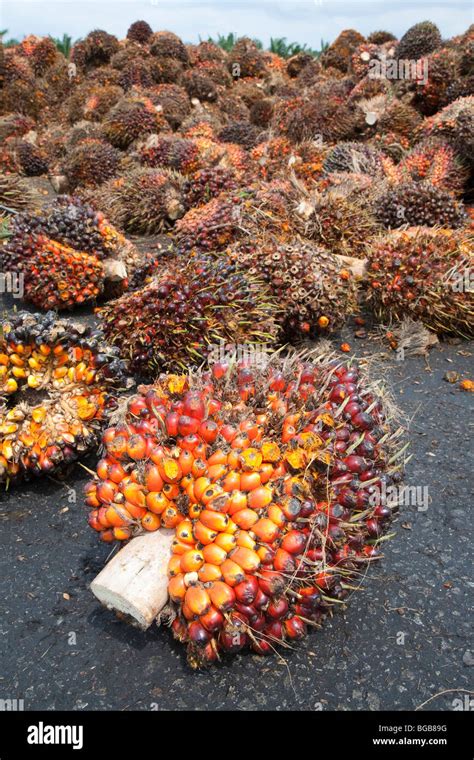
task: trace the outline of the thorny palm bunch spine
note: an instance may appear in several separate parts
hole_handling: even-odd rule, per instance
[[[259,654],[271,654],[278,646],[290,647],[346,600],[360,583],[369,563],[380,555],[379,544],[390,523],[392,512],[383,499],[384,489],[400,480],[399,464],[404,449],[394,453],[402,429],[395,429],[379,390],[369,382],[358,364],[343,363],[327,355],[298,354],[283,360],[274,356],[261,367],[220,362],[204,373],[161,376],[153,386],[140,388],[140,394],[131,398],[123,418],[103,434],[104,451],[95,479],[86,486],[86,502],[92,509],[88,520],[104,541],[123,540],[144,531],[154,531],[162,526],[176,530],[168,569],[173,634],[187,646],[189,665],[199,667],[249,646]]]
[[[47,474],[74,460],[97,443],[98,430],[109,409],[115,405],[113,390],[125,382],[124,364],[118,357],[118,350],[107,346],[101,332],[66,320],[59,320],[53,312],[39,316],[21,312],[7,322],[3,322],[0,343],[0,481],[23,476]]]
[[[266,340],[275,334],[274,316],[276,308],[269,297],[266,288],[257,278],[244,275],[236,265],[223,259],[215,260],[202,256],[196,258],[192,256],[185,260],[179,257],[165,266],[148,285],[107,305],[99,312],[106,337],[115,345],[119,346],[134,372],[153,376],[159,370],[181,368],[204,361],[212,345],[223,340],[239,343]]]

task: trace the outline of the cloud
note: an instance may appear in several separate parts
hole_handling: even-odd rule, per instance
[[[9,29],[9,36],[20,38],[27,34],[61,36],[65,32],[76,38],[85,36],[91,29],[102,28],[123,39],[130,23],[140,18],[147,20],[154,30],[167,29],[175,32],[186,41],[195,42],[202,38],[232,31],[238,34],[261,38],[267,44],[271,37],[281,37],[318,47],[322,38],[331,41],[345,28],[355,28],[365,35],[376,29],[387,29],[399,37],[414,23],[427,19],[434,21],[446,38],[462,33],[473,22],[471,1],[461,0],[397,0],[391,3],[384,0],[347,1],[340,0],[146,0],[39,0],[3,0],[0,15],[0,27]]]

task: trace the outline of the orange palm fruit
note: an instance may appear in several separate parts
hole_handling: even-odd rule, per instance
[[[132,518],[137,519],[141,519],[146,515],[147,511],[146,507],[140,507],[133,504],[129,502],[125,501],[123,505]]]
[[[205,588],[197,586],[189,586],[185,595],[185,603],[194,615],[204,615],[210,608],[211,604],[211,600]]]
[[[229,501],[228,514],[231,516],[237,512],[247,507],[247,495],[240,491],[234,491],[231,495]]]
[[[241,482],[240,487],[242,491],[248,492],[253,490],[261,485],[261,481],[260,476],[258,472],[243,472],[241,475]]]
[[[139,507],[145,507],[146,500],[145,495],[143,491],[141,486],[137,483],[129,482],[123,487],[122,491],[124,496],[127,501]]]
[[[128,527],[124,526],[122,527],[114,527],[113,531],[114,539],[122,541],[129,540],[132,536],[132,530]]]
[[[263,461],[261,452],[257,449],[251,447],[244,450],[240,455],[240,460],[242,467],[244,471],[255,471],[259,469]]]
[[[240,455],[238,451],[230,451],[227,457],[227,463],[228,469],[232,471],[235,470],[240,469],[241,464],[240,463]]]
[[[226,551],[215,543],[207,545],[203,547],[202,552],[205,562],[216,566],[220,565],[227,557],[227,551]]]
[[[178,460],[183,476],[189,475],[192,469],[194,461],[194,457],[192,453],[186,450],[182,450]]]
[[[162,490],[163,486],[163,480],[160,474],[158,466],[154,464],[150,464],[146,469],[145,478],[145,484],[148,491],[153,491],[158,492]]]
[[[253,525],[252,530],[259,540],[264,543],[273,543],[280,533],[280,529],[278,525],[269,518],[261,518]]]
[[[183,600],[185,596],[187,590],[186,586],[184,582],[184,574],[180,574],[173,577],[169,580],[168,587],[168,592],[171,599],[175,602],[179,602]]]
[[[201,497],[201,504],[207,505],[222,494],[224,489],[216,483],[212,483],[203,493]]]
[[[141,524],[144,529],[148,531],[155,531],[159,529],[161,525],[160,517],[152,512],[147,512],[145,516],[141,520]]]
[[[131,519],[130,515],[125,508],[121,505],[116,504],[112,504],[107,508],[106,513],[106,518],[110,526],[117,527],[122,527],[130,523]]]
[[[220,567],[224,580],[227,585],[232,587],[243,581],[245,577],[245,574],[241,566],[234,561],[230,559],[226,559]]]
[[[196,549],[191,549],[181,554],[181,563],[180,561],[181,572],[186,573],[196,571],[204,564],[204,557],[202,552]]]
[[[171,503],[167,497],[161,492],[151,492],[146,495],[146,505],[149,510],[150,511],[158,515],[160,515]]]
[[[231,551],[237,544],[236,537],[229,533],[219,533],[214,540],[214,544],[223,549],[227,553]]]
[[[194,487],[193,490],[194,496],[197,501],[201,501],[201,498],[205,490],[208,489],[211,484],[210,478],[205,477],[198,477],[194,483]]]
[[[147,444],[145,437],[141,435],[137,434],[132,434],[128,440],[127,445],[127,453],[129,457],[135,460],[140,460],[144,458],[146,454],[146,450]]]
[[[258,513],[251,509],[247,508],[239,511],[232,515],[232,519],[236,525],[244,530],[251,530],[253,525],[258,521],[259,517]]]
[[[272,501],[273,496],[273,492],[271,487],[262,485],[254,489],[249,493],[248,498],[248,503],[249,507],[256,510],[260,510],[269,505]]]
[[[193,476],[197,479],[206,475],[208,470],[208,466],[206,461],[201,458],[195,458],[192,465],[191,472]]]
[[[200,522],[204,524],[208,528],[214,531],[220,532],[225,531],[227,527],[229,522],[229,518],[227,515],[220,512],[204,509],[200,514],[199,518]]]
[[[182,555],[190,549],[190,545],[187,543],[179,541],[180,540],[176,538],[172,541],[171,548],[172,553],[178,555]]]
[[[209,456],[207,460],[207,463],[209,467],[216,465],[223,465],[227,464],[227,456],[222,449],[219,449]]]
[[[272,564],[274,559],[275,551],[268,545],[262,544],[256,550],[262,564]]]
[[[264,442],[261,448],[262,458],[263,462],[270,463],[275,463],[279,461],[281,457],[281,453],[278,444],[271,442]]]
[[[174,577],[178,575],[183,572],[185,572],[181,570],[181,559],[183,555],[173,554],[168,563],[167,571],[169,577]]]
[[[179,524],[182,519],[182,515],[177,508],[177,507],[172,504],[165,509],[161,514],[161,519],[162,523],[165,528],[172,528]]]
[[[195,519],[199,518],[199,516],[202,510],[202,506],[199,504],[191,504],[188,509],[188,515],[190,519]]]
[[[239,472],[233,470],[226,475],[223,480],[222,485],[223,489],[227,492],[231,492],[235,490],[240,490],[240,483],[241,477]]]
[[[255,572],[260,566],[260,559],[257,553],[251,549],[241,546],[239,546],[230,553],[229,558],[240,566],[245,572],[250,573]],[[225,572],[223,568],[223,573],[225,578]]]
[[[227,467],[223,464],[216,464],[208,467],[207,474],[211,481],[216,481],[224,477],[227,472]]]
[[[182,604],[181,611],[184,617],[187,621],[191,621],[195,620],[196,616],[193,612],[189,607],[189,605],[184,602]]]
[[[206,583],[222,579],[222,573],[219,567],[216,565],[208,563],[204,563],[197,572],[198,572],[198,578],[202,583]]]
[[[106,542],[111,542],[115,540],[114,531],[115,530],[111,528],[107,528],[109,529],[102,530],[99,536],[100,540]]]
[[[236,599],[233,589],[226,583],[222,581],[215,581],[209,589],[208,592],[210,598],[213,606],[222,612],[229,610],[234,606]]]
[[[193,529],[194,537],[197,541],[204,545],[212,543],[218,535],[217,531],[208,528],[198,519],[195,524]]]
[[[272,464],[264,462],[261,467],[259,471],[261,482],[264,486],[271,478],[274,472],[274,468]]]
[[[249,549],[254,549],[256,545],[255,539],[251,536],[249,532],[239,529],[235,534],[237,546],[245,547]]]
[[[180,494],[180,489],[177,484],[173,484],[165,483],[163,486],[162,490],[165,495],[168,499],[173,500],[177,498]]]
[[[99,510],[95,509],[90,512],[89,511],[88,519],[88,523],[90,527],[97,531],[101,531],[103,527],[98,519],[98,511]],[[226,553],[225,556],[227,556]]]
[[[177,525],[176,530],[176,537],[179,541],[190,544],[194,544],[193,531],[193,525],[190,519],[184,519]]]
[[[171,457],[165,457],[158,465],[160,474],[162,478],[165,483],[174,484],[178,483],[182,476],[182,471],[180,466],[177,460]]]

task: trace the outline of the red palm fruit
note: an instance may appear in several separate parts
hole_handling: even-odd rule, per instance
[[[208,466],[206,461],[203,459],[194,457],[194,461],[191,469],[191,473],[195,479],[197,479],[206,475],[207,475]]]
[[[147,401],[143,396],[138,395],[131,398],[128,402],[127,408],[129,412],[132,416],[137,417],[145,416],[148,412],[149,408]]]
[[[141,524],[144,529],[148,531],[155,531],[159,529],[161,525],[161,521],[159,516],[151,512],[147,512],[145,516],[141,520]]]
[[[179,447],[183,450],[187,450],[192,452],[196,459],[200,457],[197,453],[197,449],[199,445],[199,439],[196,434],[192,434],[178,439]]]
[[[180,560],[180,564],[181,572],[185,573],[198,571],[202,567],[204,563],[204,557],[201,551],[195,549],[191,549],[182,554]]]
[[[171,628],[174,636],[178,641],[182,642],[186,641],[187,635],[187,627],[185,623],[178,617],[176,617],[171,624]]]
[[[188,638],[196,645],[200,647],[204,647],[210,641],[211,637],[211,633],[207,631],[201,623],[197,621],[193,621],[188,625],[187,632]]]
[[[321,600],[321,595],[319,589],[313,586],[300,588],[298,592],[302,598],[302,603],[311,607],[318,606]]]
[[[229,522],[229,518],[227,515],[220,512],[204,509],[200,514],[199,520],[208,528],[214,531],[221,532],[225,531],[227,527]]]
[[[261,518],[252,526],[252,530],[259,540],[265,543],[272,543],[279,536],[280,530],[278,526],[271,519],[265,518]]]
[[[291,498],[284,500],[281,504],[281,508],[284,514],[288,521],[294,521],[299,516],[301,509],[301,502],[296,498]]]
[[[215,441],[219,432],[217,423],[211,419],[205,419],[200,425],[197,432],[198,436],[206,443],[211,444]]]
[[[215,543],[209,544],[203,547],[202,552],[204,559],[206,563],[210,563],[217,566],[221,565],[227,557],[227,553],[224,549],[220,547]]]
[[[184,397],[182,410],[183,414],[201,421],[204,419],[206,411],[204,402],[200,393],[193,391],[188,391]]]
[[[232,519],[237,526],[244,530],[251,530],[253,525],[258,521],[259,517],[257,512],[248,508],[244,508],[232,515]]]
[[[180,541],[189,544],[194,544],[193,531],[193,525],[190,519],[184,519],[177,525],[176,532],[176,538]]]
[[[300,531],[292,530],[285,534],[281,544],[281,548],[290,554],[299,555],[305,550],[308,542],[308,537]]]
[[[253,606],[258,609],[264,609],[268,605],[269,601],[269,596],[263,592],[260,586],[260,579],[259,581],[259,588],[253,602]]]
[[[99,501],[104,504],[109,503],[113,501],[115,496],[118,491],[118,488],[116,484],[109,481],[102,481],[97,484],[96,494]]]
[[[275,570],[281,573],[284,573],[290,575],[294,573],[296,569],[296,563],[294,557],[289,553],[281,548],[278,548],[275,553],[274,564]]]
[[[234,548],[236,547],[236,537],[233,535],[225,532],[217,535],[214,541],[214,543],[228,553]]]
[[[303,638],[306,634],[306,627],[304,622],[298,616],[294,616],[283,622],[284,627],[285,635],[289,638],[293,640],[299,640]]]
[[[225,651],[229,653],[235,653],[241,650],[247,644],[247,637],[244,631],[236,627],[233,626],[223,630],[219,634],[219,646]]]
[[[196,434],[199,428],[199,420],[185,414],[179,415],[178,424],[178,432],[180,436],[187,436],[192,434]]]
[[[234,590],[236,598],[240,603],[247,605],[251,605],[256,597],[259,590],[259,585],[256,577],[252,575],[246,575],[243,581],[235,586]]]
[[[269,604],[267,608],[266,613],[270,618],[279,620],[283,618],[287,615],[289,609],[289,605],[286,597],[282,596],[282,597],[276,599],[272,599]]]
[[[268,596],[274,596],[283,593],[286,582],[279,572],[266,569],[261,569],[259,575],[259,586],[263,593]]]
[[[168,592],[170,597],[173,601],[177,603],[184,600],[187,588],[184,582],[184,576],[181,574],[170,579],[168,585]]]
[[[109,463],[107,459],[102,459],[97,463],[96,470],[97,474],[100,479],[104,480],[108,479]]]
[[[169,577],[174,577],[184,572],[188,572],[181,569],[181,559],[183,555],[172,555],[168,563],[167,570]]]
[[[181,450],[178,460],[179,466],[181,470],[183,477],[190,475],[194,462],[194,456],[190,451],[186,450]]]
[[[239,450],[246,449],[250,444],[250,440],[246,434],[238,433],[232,440],[230,443],[232,449]]]
[[[263,509],[271,503],[273,496],[273,492],[271,487],[262,485],[254,489],[249,493],[248,500],[248,504],[250,508],[257,510]]]
[[[100,540],[104,542],[111,542],[115,540],[114,531],[114,530],[115,529],[109,528],[102,531],[99,536]]]
[[[90,510],[88,517],[88,523],[90,527],[97,531],[101,531],[103,527],[98,519],[98,510],[96,509],[91,511]]]
[[[219,432],[226,442],[230,444],[233,439],[238,433],[237,429],[234,425],[226,424],[221,427]]]
[[[168,436],[172,437],[176,437],[178,434],[178,423],[180,415],[176,412],[169,412],[165,418],[165,425]]]
[[[208,632],[214,633],[221,629],[225,621],[225,619],[221,612],[212,605],[205,615],[200,616],[199,621]]]
[[[124,496],[127,501],[136,506],[141,507],[145,507],[145,495],[140,485],[136,483],[130,482],[125,485],[122,490]]]
[[[241,478],[240,489],[243,491],[249,492],[259,487],[261,484],[260,474],[257,472],[244,472],[241,474]]]
[[[185,602],[194,615],[198,616],[203,615],[208,611],[211,605],[211,601],[207,592],[204,588],[197,586],[189,586],[185,595]]]
[[[245,574],[242,568],[237,563],[230,559],[226,559],[220,566],[221,571],[225,582],[227,585],[232,587],[244,580]]]
[[[241,546],[239,546],[229,554],[230,559],[237,564],[246,572],[255,572],[260,566],[260,559],[257,553],[251,549]]]
[[[226,582],[220,581],[215,581],[209,589],[208,592],[213,606],[222,612],[227,611],[234,606],[236,599],[234,591]]]
[[[108,479],[117,484],[121,483],[126,475],[126,471],[119,462],[113,462],[109,464],[108,471]]]
[[[197,571],[199,580],[203,583],[207,583],[218,580],[222,580],[222,573],[219,567],[215,565],[208,563],[204,563],[201,568]]]
[[[152,491],[157,492],[161,491],[163,487],[163,480],[160,474],[158,466],[154,464],[149,464],[146,469],[145,474],[145,484],[148,491]]]
[[[283,637],[283,625],[281,620],[274,619],[264,627],[263,631],[265,635],[269,638],[274,640],[281,641]]]
[[[201,523],[199,518],[193,527],[194,538],[199,542],[204,545],[213,543],[216,538],[218,534],[217,532],[208,528]]]
[[[102,441],[104,445],[108,447],[108,444],[112,441],[113,441],[117,433],[116,432],[116,428],[112,427],[108,427],[104,432],[102,436]]]
[[[216,362],[212,367],[212,374],[215,379],[220,379],[225,376],[230,366],[228,362]]]
[[[269,565],[273,564],[276,549],[267,545],[262,545],[257,548],[257,553],[263,565]]]
[[[154,464],[159,464],[163,459],[165,455],[164,448],[160,445],[156,445],[148,452],[149,458]]]
[[[201,442],[198,438],[198,442],[193,451],[195,458],[200,458],[207,462],[208,448],[207,444],[202,441]]]

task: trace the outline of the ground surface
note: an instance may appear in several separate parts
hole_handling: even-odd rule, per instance
[[[0,698],[24,698],[26,709],[114,709],[359,710],[414,709],[435,695],[425,709],[449,710],[469,707],[469,690],[474,699],[472,624],[468,611],[473,586],[469,560],[472,544],[469,528],[469,478],[473,465],[469,452],[474,397],[443,380],[446,370],[455,370],[464,378],[473,376],[474,343],[435,346],[428,363],[421,357],[397,362],[394,354],[379,363],[404,413],[411,419],[410,431],[412,459],[406,467],[409,485],[428,489],[429,508],[423,509],[424,490],[418,503],[404,506],[381,563],[373,565],[365,590],[354,595],[348,608],[297,646],[284,661],[244,654],[206,671],[194,673],[187,667],[183,649],[165,628],[143,633],[132,629],[98,604],[87,587],[107,559],[111,547],[98,544],[95,534],[86,525],[81,489],[88,475],[77,465],[65,482],[39,481],[16,487],[0,497],[0,597],[2,601],[1,633]],[[347,334],[356,352],[362,356],[370,345]]]

